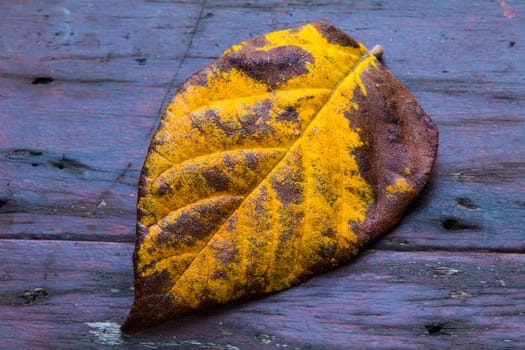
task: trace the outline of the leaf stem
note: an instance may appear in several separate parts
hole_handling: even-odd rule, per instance
[[[380,45],[375,45],[369,52],[370,55],[374,55],[378,60],[380,60],[384,52],[384,47]]]

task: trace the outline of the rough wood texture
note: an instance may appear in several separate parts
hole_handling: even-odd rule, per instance
[[[243,1],[201,1],[5,1],[0,3],[0,252],[0,348],[167,348],[268,349],[282,347],[307,349],[338,348],[413,348],[520,349],[525,347],[525,276],[523,270],[525,259],[525,118],[523,111],[525,84],[525,3],[519,1],[465,2],[449,1],[408,3],[397,1]],[[379,42],[385,46],[384,63],[400,82],[404,83],[440,127],[440,149],[431,183],[398,227],[352,263],[291,290],[265,298],[174,321],[132,337],[122,337],[116,332],[132,301],[132,276],[131,255],[134,233],[137,180],[149,140],[169,96],[182,81],[234,43],[273,30],[291,27],[316,20],[328,20],[370,47]]]
[[[525,294],[523,290],[525,254],[478,253],[369,251],[347,266],[313,279],[298,287],[271,296],[171,322],[131,337],[107,334],[97,336],[95,322],[103,322],[108,334],[121,322],[131,303],[129,256],[133,248],[131,243],[47,241],[4,240],[0,250],[0,285],[2,316],[0,331],[4,348],[83,348],[98,343],[118,342],[125,348],[149,344],[169,346],[214,343],[219,348],[229,345],[244,349],[286,344],[291,348],[346,348],[350,345],[360,348],[368,347],[387,348],[397,347],[419,349],[441,344],[470,345],[474,348],[491,345],[514,346],[522,340]]]

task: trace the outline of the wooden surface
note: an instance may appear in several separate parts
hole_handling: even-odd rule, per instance
[[[516,0],[411,2],[399,1],[172,1],[47,1],[0,1],[0,251],[0,349],[148,349],[165,348],[188,349],[346,349],[350,348],[405,349],[525,349],[525,78],[525,2]],[[117,332],[132,302],[132,267],[137,179],[151,137],[168,99],[184,80],[231,45],[260,34],[312,21],[325,20],[337,25],[370,47],[379,42],[386,48],[384,63],[435,120],[440,130],[440,152],[429,186],[396,228],[350,264],[281,293],[173,321],[134,336],[122,336]]]

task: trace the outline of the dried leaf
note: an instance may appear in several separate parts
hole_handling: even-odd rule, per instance
[[[152,141],[140,180],[136,248],[134,256],[135,280],[135,302],[122,330],[134,332],[197,309],[204,309],[235,300],[270,293],[294,286],[314,274],[331,269],[353,257],[369,243],[390,228],[399,220],[407,206],[424,186],[435,158],[437,147],[437,128],[408,92],[365,47],[338,29],[326,23],[312,23],[297,28],[267,34],[232,47],[218,59],[191,77],[179,89],[167,110]]]

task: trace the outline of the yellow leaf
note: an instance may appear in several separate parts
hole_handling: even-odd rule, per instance
[[[218,59],[191,77],[179,89],[169,106],[152,141],[140,180],[135,267],[135,302],[122,330],[133,332],[194,310],[276,291],[296,285],[313,274],[328,270],[348,260],[398,221],[407,206],[423,187],[433,164],[437,148],[437,128],[414,99],[364,46],[333,26],[320,22],[267,34],[231,47]]]

